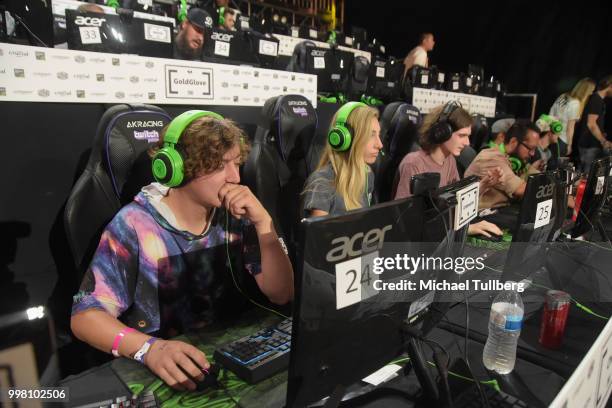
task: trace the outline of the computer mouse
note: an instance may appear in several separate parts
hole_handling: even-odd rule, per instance
[[[207,372],[203,370],[204,374],[204,377],[202,381],[194,380],[196,387],[196,391],[201,392],[211,389],[218,389],[220,386],[218,381],[218,377],[220,370],[219,366],[212,363]]]

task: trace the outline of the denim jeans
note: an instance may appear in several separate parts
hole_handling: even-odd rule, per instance
[[[588,148],[579,147],[580,159],[581,163],[580,167],[580,171],[588,174],[591,168],[593,162],[601,155],[602,149],[598,147]]]

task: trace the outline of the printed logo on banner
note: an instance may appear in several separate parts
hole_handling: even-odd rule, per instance
[[[135,99],[144,99],[144,93],[131,93],[133,94],[128,94],[129,97]]]
[[[35,72],[31,75],[41,77],[47,77],[51,76],[51,73],[49,72]]]
[[[279,74],[275,73],[272,75],[273,79],[278,79],[278,75]]]
[[[16,57],[22,58],[23,57],[27,57],[29,56],[29,52],[20,50],[10,50],[9,53],[9,55]]]
[[[103,82],[105,81],[105,77],[104,74],[96,74],[96,78],[97,82]]]
[[[249,84],[247,83],[243,83],[243,89],[245,89],[245,90],[249,88]]]
[[[82,80],[86,80],[90,79],[90,75],[88,74],[75,74],[72,76],[76,79]]]
[[[46,59],[46,54],[44,52],[36,51],[35,54],[36,60],[45,61]]]
[[[273,86],[271,89],[274,91],[280,91],[281,88],[278,86]]]
[[[70,59],[70,56],[66,55],[51,55],[51,58],[54,59],[62,60],[66,60]]]
[[[33,91],[29,90],[15,90],[14,92],[15,94],[24,95],[29,95],[33,94]]]
[[[110,79],[116,81],[120,82],[126,80],[126,78],[125,77],[117,76],[111,76]]]
[[[24,69],[19,69],[15,68],[14,71],[14,73],[15,77],[20,78],[25,78],[25,73]]]
[[[259,103],[260,102],[260,98],[259,97],[255,97],[254,100],[255,103]]]
[[[269,85],[264,85],[264,91],[269,91],[270,87]]]
[[[38,93],[39,96],[44,98],[49,96],[50,95],[50,91],[46,89],[40,89],[39,88]]]
[[[90,96],[95,97],[106,97],[107,95],[107,93],[103,92],[92,92],[91,91]]]
[[[93,63],[102,64],[106,62],[106,59],[104,58],[96,57],[92,57],[88,60]]]
[[[237,77],[240,73],[240,71],[236,69],[237,70],[233,70],[232,72],[234,76],[235,74]]]
[[[86,60],[84,56],[80,55],[77,55],[73,57],[75,62],[80,64],[81,63],[85,63]]]
[[[299,91],[300,93],[304,93],[304,88],[300,88]]]
[[[116,93],[115,91],[115,97],[119,99],[123,99],[125,97],[125,93],[121,91],[117,91]]]
[[[291,81],[295,81],[296,78],[295,75],[291,75]]]
[[[138,83],[139,81],[139,77],[137,76],[131,76],[129,79],[131,83]]]
[[[0,56],[3,56],[4,54],[4,50],[0,48]]]
[[[56,96],[65,97],[72,96],[72,92],[70,91],[62,90],[64,91],[55,91],[54,94]]]
[[[2,68],[1,70],[0,68],[0,74],[4,75],[5,73],[6,75],[6,69]]]
[[[166,97],[171,98],[214,99],[214,91],[213,70],[210,68],[192,67],[171,65],[165,65]]]
[[[308,80],[309,83],[312,83],[313,82],[313,78],[311,77],[309,77]]]
[[[283,86],[283,92],[287,92],[288,88],[287,86]]]
[[[145,63],[145,67],[148,68],[153,68],[154,66],[154,62],[150,61],[146,61]]]
[[[144,77],[143,82],[152,83],[157,83],[158,81],[158,79],[156,78],[145,78]]]
[[[222,82],[221,87],[223,88],[227,88],[229,87],[229,83],[227,82]]]
[[[133,60],[129,60],[125,63],[128,65],[136,66],[140,66],[141,64],[141,62],[139,61]]]
[[[4,87],[0,87],[0,96],[6,96],[6,88]]]
[[[155,94],[154,92],[150,92],[149,94],[148,92],[148,99],[150,100],[154,100],[155,98]]]
[[[120,66],[120,59],[118,58],[112,58],[112,65],[115,66]]]
[[[233,102],[239,102],[239,97],[237,96],[233,96]]]
[[[258,78],[259,76],[259,71],[254,71],[254,73],[253,73],[255,78]]]
[[[77,98],[85,98],[85,90],[76,90],[76,94]]]

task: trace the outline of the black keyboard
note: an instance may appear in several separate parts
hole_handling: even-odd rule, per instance
[[[491,387],[486,385],[480,385],[488,401],[490,408],[527,408],[527,404],[521,400],[501,391],[497,391]],[[456,398],[453,402],[454,408],[478,408],[485,407],[476,386],[472,386]]]
[[[292,319],[288,318],[273,326],[260,330],[253,334],[239,339],[218,348],[214,353],[215,362],[235,373],[241,379],[251,384],[259,382],[288,368],[291,339]]]

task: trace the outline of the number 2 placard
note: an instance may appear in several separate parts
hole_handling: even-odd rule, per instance
[[[378,279],[377,275],[373,273],[374,258],[378,257],[378,251],[364,256],[339,263],[335,265],[336,281],[336,308],[341,309],[360,302],[379,293],[373,286],[373,282]]]

